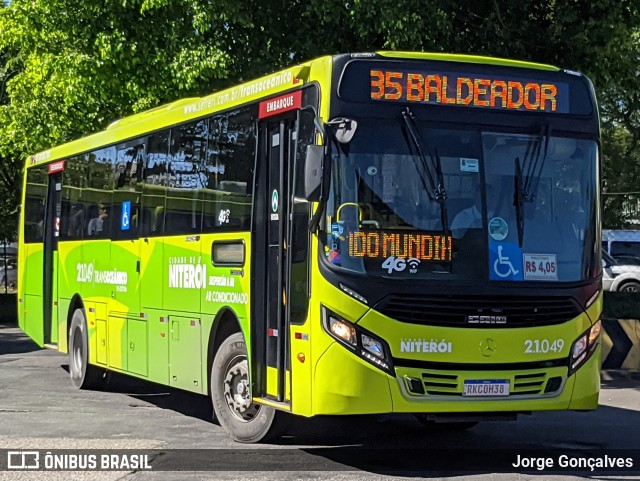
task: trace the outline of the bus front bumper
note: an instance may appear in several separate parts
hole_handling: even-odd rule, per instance
[[[319,415],[379,414],[388,413],[444,413],[525,412],[551,410],[592,410],[597,408],[600,383],[600,369],[601,345],[594,353],[577,371],[570,376],[566,367],[525,370],[454,371],[400,367],[395,368],[396,378],[391,376],[356,356],[337,343],[333,343],[319,359],[315,369],[315,380],[313,392],[313,413]],[[467,396],[463,395],[465,381],[483,381],[488,380],[509,381],[509,395],[495,397]],[[418,380],[425,392],[410,392],[416,381],[409,380]]]

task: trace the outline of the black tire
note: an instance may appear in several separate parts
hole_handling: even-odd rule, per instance
[[[618,290],[619,292],[636,293],[640,292],[640,283],[633,281],[628,281],[630,282],[626,282],[620,286]]]
[[[99,387],[104,379],[104,370],[89,364],[89,351],[87,325],[85,315],[83,309],[76,309],[73,314],[69,330],[69,342],[68,346],[69,360],[69,370],[71,381],[74,387],[81,389],[86,389]]]
[[[472,428],[476,426],[479,422],[466,421],[468,422],[435,422],[434,420],[430,419],[424,414],[415,414],[416,419],[425,427],[432,431],[445,432],[459,432],[467,430]]]
[[[235,333],[223,341],[215,356],[212,366],[211,375],[210,392],[215,416],[223,429],[236,441],[242,443],[255,443],[275,438],[282,433],[283,424],[282,413],[270,407],[251,402],[250,385],[246,345],[242,333]]]

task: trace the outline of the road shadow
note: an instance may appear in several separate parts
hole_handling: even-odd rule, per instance
[[[628,476],[640,474],[640,438],[634,429],[640,422],[640,411],[602,406],[591,412],[574,412],[570,411],[541,413],[525,416],[515,422],[486,422],[466,431],[453,430],[443,425],[425,427],[411,415],[398,415],[327,417],[292,420],[287,434],[275,444],[282,446],[309,445],[313,448],[297,448],[341,469],[358,470],[389,476],[426,477],[442,477],[492,473],[577,475],[583,478],[597,478],[616,474],[615,470],[572,469],[560,465],[559,458],[563,454],[571,458],[601,458],[605,456],[634,459],[633,470],[618,470],[617,474]],[[546,467],[542,473],[535,467],[514,466],[519,456],[523,457],[552,458],[555,470]],[[309,464],[323,465],[317,460]]]
[[[288,434],[270,446],[254,446],[238,445],[223,449],[165,450],[153,460],[154,469],[176,471],[250,471],[315,472],[319,479],[322,472],[362,472],[394,477],[439,478],[500,473],[509,473],[513,479],[529,475],[548,476],[553,474],[574,475],[582,479],[616,479],[615,475],[628,477],[640,474],[640,455],[632,442],[623,449],[610,449],[608,442],[599,443],[591,436],[584,443],[579,438],[585,432],[584,413],[562,412],[545,421],[530,420],[523,426],[513,423],[490,423],[466,432],[452,432],[445,429],[425,429],[410,416],[362,416],[324,417],[302,420],[297,432]],[[605,416],[588,432],[595,433],[612,419],[629,418],[630,428],[640,421],[639,413],[613,408],[601,408]],[[594,471],[587,465],[572,465],[568,460],[601,459],[605,457],[634,461],[626,470],[595,466]],[[535,459],[524,466],[520,458]],[[635,446],[640,445],[636,435]]]
[[[614,472],[556,471],[547,469],[542,473],[534,468],[522,469],[513,467],[518,455],[538,458],[553,457],[556,464],[561,453],[574,457],[614,456],[618,453],[638,459],[634,466],[640,466],[640,435],[632,433],[633,427],[640,425],[639,411],[602,406],[597,411],[583,413],[567,411],[532,414],[512,422],[486,422],[466,431],[452,430],[443,426],[425,427],[411,414],[343,416],[320,416],[312,418],[285,415],[287,427],[284,434],[267,445],[253,447],[236,445],[241,448],[218,449],[197,453],[170,450],[158,460],[174,467],[186,462],[185,470],[199,470],[206,466],[213,471],[240,471],[238,462],[246,471],[360,471],[387,476],[435,478],[491,473],[576,475],[584,479],[611,476]],[[101,391],[123,394],[131,399],[130,406],[151,405],[210,423],[213,427],[211,406],[207,397],[118,374],[111,374],[109,381]],[[624,440],[633,453],[609,450],[617,438]],[[622,472],[626,477],[640,472]],[[619,387],[629,386],[621,379]],[[207,440],[203,437],[202,446],[207,446]]]
[[[11,354],[22,354],[40,350],[41,348],[25,334],[14,324],[0,324],[0,356]]]
[[[142,402],[150,404],[162,409],[168,409],[184,415],[206,421],[212,421],[212,407],[208,397],[201,395],[173,388],[152,382],[113,372],[107,372],[97,390],[104,392],[123,394],[133,399],[130,407],[140,407]],[[69,373],[69,364],[62,364],[62,369]]]

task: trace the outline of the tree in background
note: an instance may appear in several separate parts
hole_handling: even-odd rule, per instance
[[[200,32],[193,26],[195,15],[193,8],[181,2],[159,9],[147,9],[144,1],[128,0],[108,0],[97,2],[90,0],[14,0],[9,7],[0,9],[0,52],[4,53],[0,82],[5,88],[7,102],[0,104],[0,163],[0,226],[3,215],[16,209],[24,161],[27,155],[104,128],[113,120],[183,96],[208,92],[216,88],[218,79],[227,78],[226,57],[213,35]],[[17,226],[15,220],[11,224],[14,238]]]
[[[585,72],[595,83],[603,120],[604,184],[606,192],[639,191],[633,184],[640,166],[637,150],[640,133],[638,117],[640,82],[637,71],[640,41],[640,6],[636,0],[541,0],[533,3],[516,0],[434,0],[430,1],[350,0],[118,0],[13,0],[9,8],[0,9],[0,49],[6,56],[0,59],[0,85],[6,85],[7,102],[0,106],[0,160],[7,179],[0,178],[1,199],[11,199],[0,208],[10,212],[18,203],[16,192],[25,156],[105,127],[117,118],[186,96],[201,95],[313,57],[340,52],[386,49],[435,51],[499,56],[548,63]],[[607,227],[617,227],[628,221],[620,196],[606,195],[604,216]]]
[[[15,237],[15,233],[17,225],[17,208],[18,202],[16,181],[20,176],[20,170],[16,164],[9,159],[0,154],[0,242],[12,241]],[[7,83],[14,73],[8,63],[8,56],[4,50],[0,48],[0,110],[9,103],[9,96],[7,90]],[[0,3],[0,12],[6,7],[6,2]]]

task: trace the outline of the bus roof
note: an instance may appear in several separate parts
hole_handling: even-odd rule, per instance
[[[384,57],[388,57],[410,59],[417,59],[478,64],[502,66],[550,71],[559,71],[559,68],[551,65],[494,57],[457,54],[435,53],[425,53],[398,51],[378,51],[376,53]]]
[[[114,121],[104,130],[29,156],[26,163],[27,168],[54,160],[61,159],[107,146],[176,124],[180,124],[192,120],[220,111],[230,109],[258,99],[274,95],[309,81],[311,67],[328,70],[334,58],[346,55],[354,57],[372,58],[376,56],[391,58],[429,60],[481,64],[553,71],[559,71],[557,67],[549,65],[491,57],[455,54],[411,52],[401,51],[380,51],[365,53],[344,54],[333,56],[324,56],[211,94],[203,97],[182,99],[163,105]]]

